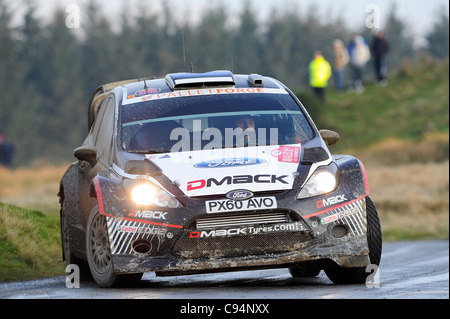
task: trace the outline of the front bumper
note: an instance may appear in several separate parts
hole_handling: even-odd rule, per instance
[[[142,257],[122,256],[118,255],[113,257],[114,263],[115,271],[119,273],[157,272],[158,275],[165,276],[185,275],[203,273],[207,273],[261,269],[277,268],[300,267],[307,267],[313,263],[322,269],[336,267],[336,266],[345,267],[366,267],[369,263],[368,251],[365,244],[361,243],[359,244],[352,244],[351,248],[346,244],[337,245],[330,249],[330,247],[318,247],[301,251],[297,251],[277,254],[270,254],[244,257],[226,258],[192,259],[177,259],[173,257],[162,258],[160,257]]]
[[[176,275],[271,268],[306,267],[313,264],[322,269],[336,267],[365,267],[370,263],[368,255],[366,210],[365,197],[316,215],[304,218],[290,210],[286,215],[288,220],[282,223],[259,225],[245,225],[206,230],[195,229],[197,223],[191,223],[182,229],[175,225],[165,224],[158,226],[111,217],[107,217],[110,234],[110,241],[115,271],[119,273],[156,272],[160,275]],[[133,248],[133,244],[145,239],[149,244],[146,252],[138,252]],[[257,215],[266,216],[270,212],[261,212]]]

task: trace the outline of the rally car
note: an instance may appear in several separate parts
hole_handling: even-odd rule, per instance
[[[338,134],[328,130],[318,131],[303,105],[289,89],[276,79],[255,74],[239,75],[226,70],[204,73],[172,73],[163,78],[130,80],[104,85],[96,89],[90,100],[88,118],[89,133],[83,144],[73,151],[77,161],[71,164],[60,182],[61,226],[63,257],[67,264],[87,265],[95,281],[102,287],[139,281],[144,272],[154,272],[160,276],[167,276],[275,268],[288,268],[293,277],[316,276],[322,269],[334,283],[363,283],[371,273],[365,271],[380,263],[382,243],[381,229],[377,211],[369,196],[369,188],[365,168],[357,158],[346,155],[331,155],[328,146],[338,142]]]

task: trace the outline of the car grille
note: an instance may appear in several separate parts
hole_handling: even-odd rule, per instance
[[[238,215],[221,217],[211,217],[201,218],[197,220],[196,224],[196,228],[200,230],[205,229],[216,229],[226,227],[231,227],[251,225],[256,225],[276,223],[283,223],[288,222],[288,217],[286,213],[282,212],[275,213],[253,214]]]
[[[197,219],[195,223],[191,224],[195,230],[185,230],[185,235],[174,245],[173,252],[177,257],[193,259],[240,257],[254,255],[281,253],[303,249],[303,243],[312,239],[314,235],[304,225],[301,221],[295,221],[290,217],[288,212],[266,212],[264,213],[255,213],[235,214],[228,216],[208,216]],[[249,227],[259,228],[277,225],[291,225],[298,222],[298,230],[248,234],[243,235],[217,236],[211,235],[215,230],[234,229]],[[203,231],[209,235],[205,237],[189,236],[193,232],[198,235]]]

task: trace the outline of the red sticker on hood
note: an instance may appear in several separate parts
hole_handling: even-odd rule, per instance
[[[297,163],[299,162],[300,152],[300,147],[284,146],[280,146],[279,148],[272,151],[271,155],[277,158],[279,162],[293,163]]]

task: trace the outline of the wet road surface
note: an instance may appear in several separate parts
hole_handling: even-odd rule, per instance
[[[381,264],[378,275],[366,285],[334,285],[322,271],[318,277],[310,278],[292,278],[287,269],[222,273],[218,274],[197,275],[170,277],[157,277],[152,273],[145,274],[140,284],[132,288],[101,289],[92,281],[81,281],[79,289],[67,289],[64,276],[41,280],[0,284],[0,299],[180,299],[184,303],[192,305],[195,300],[205,299],[217,301],[227,299],[240,300],[297,299],[449,299],[449,240],[438,241],[398,242],[384,244]],[[219,310],[224,311],[224,303]]]

